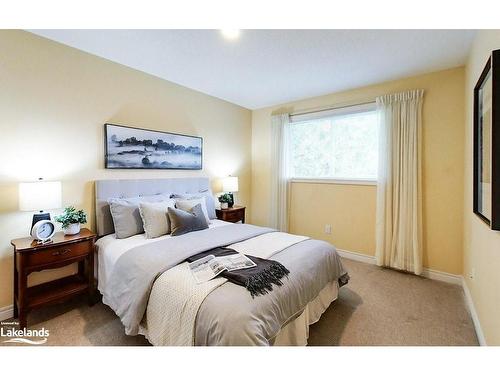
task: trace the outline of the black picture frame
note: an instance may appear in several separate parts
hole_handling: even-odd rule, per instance
[[[500,230],[500,50],[494,50],[489,58],[474,89],[473,134],[473,212],[493,230]],[[491,118],[485,129],[484,114],[482,108],[483,86],[491,84],[491,113],[486,114]],[[486,189],[488,182],[490,186]],[[485,177],[487,182],[483,182]],[[482,130],[486,130],[486,134]]]
[[[105,169],[149,169],[172,170],[203,170],[203,139],[202,137],[135,127],[128,126],[110,123],[105,123],[104,128],[105,160]],[[128,139],[111,139],[118,131],[122,134],[128,134],[129,140],[134,136],[138,143],[124,143]],[[181,153],[188,159],[192,161],[192,163],[173,162],[168,158],[172,159],[175,153],[178,160]],[[179,149],[171,149],[169,145],[174,142],[168,142],[169,139],[181,143],[174,143]],[[123,150],[121,154],[114,152],[122,147],[127,147],[129,150]],[[117,143],[116,150],[111,150],[110,146],[114,143]],[[164,159],[163,162],[157,154],[164,152]],[[127,160],[124,160],[123,154],[129,154]],[[144,135],[154,139],[139,138]],[[158,143],[162,139],[168,140],[166,142]],[[183,151],[192,148],[192,152]]]

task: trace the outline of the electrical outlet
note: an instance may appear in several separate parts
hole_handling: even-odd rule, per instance
[[[471,268],[470,277],[471,280],[474,280],[475,278],[475,268],[473,268],[475,267]]]
[[[332,226],[330,224],[326,224],[324,230],[325,233],[327,234],[331,234],[332,232]]]

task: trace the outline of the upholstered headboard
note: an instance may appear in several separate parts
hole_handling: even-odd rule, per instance
[[[206,177],[194,177],[192,178],[147,179],[105,180],[99,180],[95,182],[96,204],[96,226],[98,235],[103,236],[114,232],[114,227],[108,202],[109,198],[127,198],[165,193],[195,193],[209,189],[209,179]]]

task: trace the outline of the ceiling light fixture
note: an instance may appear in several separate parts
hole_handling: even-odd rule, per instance
[[[224,38],[230,40],[234,40],[238,38],[240,34],[240,29],[221,29],[220,31]]]

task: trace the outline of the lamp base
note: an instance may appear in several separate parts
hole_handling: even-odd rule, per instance
[[[31,234],[31,230],[36,223],[41,220],[51,220],[50,213],[37,213],[39,214],[34,214],[32,219],[32,223],[30,231],[30,236]]]
[[[229,201],[228,203],[228,207],[231,208],[234,206],[234,197],[232,192],[227,193],[230,195],[231,199],[230,203]]]

